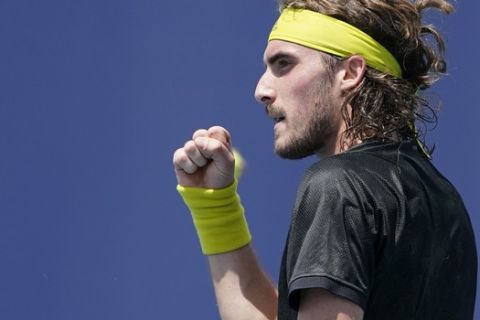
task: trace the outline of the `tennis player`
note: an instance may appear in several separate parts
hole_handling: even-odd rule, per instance
[[[309,168],[300,184],[282,259],[278,286],[274,285],[258,263],[251,244],[251,237],[237,191],[234,154],[228,130],[218,126],[197,130],[189,141],[174,153],[173,161],[178,181],[178,190],[191,212],[203,252],[208,258],[221,319],[340,320],[366,319],[371,320],[472,320],[476,290],[477,260],[474,236],[469,218],[461,198],[452,184],[435,169],[430,160],[430,153],[416,129],[435,115],[422,93],[447,71],[443,56],[444,41],[432,25],[422,24],[424,11],[433,8],[449,14],[454,8],[444,0],[286,0],[280,3],[281,15],[271,31],[264,55],[266,70],[258,82],[255,95],[274,122],[274,144],[276,153],[283,158],[299,159],[316,153],[320,160]]]

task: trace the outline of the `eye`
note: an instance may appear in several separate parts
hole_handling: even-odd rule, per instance
[[[291,60],[293,59],[284,58],[283,58],[276,60],[272,68],[272,71],[278,76],[282,76],[288,74],[292,69],[294,65],[294,61]]]
[[[289,54],[281,53],[282,52],[271,55],[273,56],[268,57],[266,65],[276,76],[282,76],[290,72],[298,62],[296,58]]]
[[[291,63],[289,60],[285,59],[279,59],[277,62],[277,67],[282,68],[288,67]]]

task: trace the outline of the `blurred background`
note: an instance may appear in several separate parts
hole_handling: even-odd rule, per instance
[[[189,214],[176,192],[171,160],[174,150],[182,145],[196,129],[218,124],[230,129],[234,143],[249,163],[239,187],[247,214],[257,252],[264,266],[275,282],[297,186],[305,169],[317,159],[312,157],[299,161],[280,160],[272,151],[272,122],[252,97],[256,82],[263,71],[262,57],[267,35],[278,14],[274,1],[243,0],[230,2],[217,0],[202,1],[104,0],[64,1],[0,0],[0,320],[167,319],[218,319],[206,262],[201,252]],[[478,122],[480,111],[477,95],[479,91],[478,39],[480,6],[478,1],[457,0],[457,13],[447,18],[433,13],[429,17],[446,36],[449,75],[433,88],[432,93],[440,96],[443,102],[437,127],[427,138],[430,145],[436,144],[433,162],[457,187],[462,194],[478,236],[480,229],[480,168]]]

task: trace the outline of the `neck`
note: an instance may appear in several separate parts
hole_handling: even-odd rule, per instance
[[[353,141],[350,139],[345,140],[343,134],[346,129],[346,124],[342,121],[340,126],[336,133],[332,135],[332,136],[322,149],[317,151],[316,154],[321,158],[326,158],[337,154],[345,151],[352,147],[361,143],[361,140],[355,140]]]

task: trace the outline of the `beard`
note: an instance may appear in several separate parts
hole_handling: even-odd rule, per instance
[[[336,109],[330,95],[330,84],[326,81],[314,89],[312,96],[319,97],[314,103],[312,100],[313,107],[311,113],[303,116],[304,119],[297,119],[296,123],[289,123],[288,134],[283,144],[275,144],[275,152],[281,157],[285,159],[300,159],[314,154],[320,151],[329,143],[334,139],[337,133],[340,113],[338,108]]]
[[[290,135],[282,145],[275,145],[275,152],[281,157],[285,159],[299,159],[307,157],[316,153],[323,149],[328,142],[335,137],[335,121],[331,117],[327,117],[316,108],[316,112],[305,120],[303,130],[290,131]],[[329,108],[329,106],[325,106],[324,107]]]

